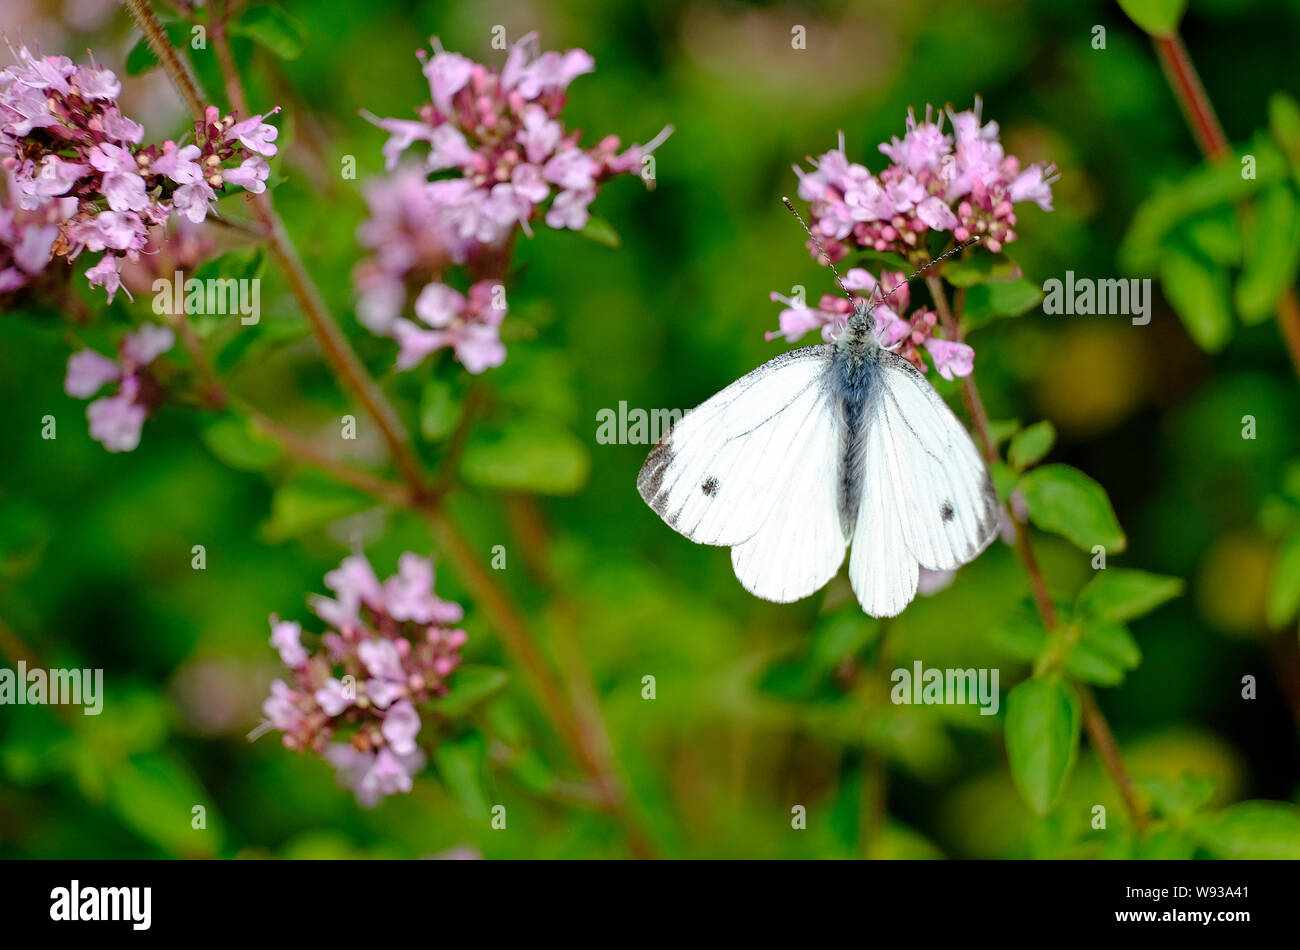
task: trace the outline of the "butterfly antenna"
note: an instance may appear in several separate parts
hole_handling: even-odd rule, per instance
[[[836,282],[857,312],[859,305],[859,300],[845,285],[819,238],[815,235],[788,198],[783,196],[781,200],[807,233],[823,259],[832,271]]]
[[[876,307],[882,305],[899,289],[937,264],[980,240],[981,236],[977,235],[972,238],[955,246],[932,260],[919,269],[882,296],[880,286],[873,292],[871,305],[863,311],[864,315],[870,315]],[[858,310],[859,300],[845,285],[822,243],[787,197],[782,196],[782,201],[790,212],[799,222],[809,236],[822,258],[830,268],[838,285],[853,306],[854,310]]]
[[[878,299],[874,299],[866,313],[870,314],[878,306],[884,303],[899,289],[927,271],[946,258],[981,240],[982,235],[976,235],[970,239],[957,245],[930,261],[925,265],[907,277],[888,292]]]

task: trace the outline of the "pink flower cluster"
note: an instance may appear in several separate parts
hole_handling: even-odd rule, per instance
[[[430,330],[402,318],[395,321],[393,330],[400,347],[396,368],[405,369],[416,365],[432,352],[446,346],[452,346],[456,356],[469,372],[476,373],[503,364],[507,351],[497,333],[506,312],[504,285],[494,280],[484,280],[471,285],[467,296],[439,282],[428,283],[421,291],[414,304],[415,314]]]
[[[325,583],[336,597],[312,596],[311,609],[334,629],[320,636],[320,648],[311,653],[303,644],[301,624],[271,615],[271,643],[291,672],[292,684],[276,679],[262,708],[271,727],[283,731],[282,741],[289,749],[315,751],[331,763],[362,804],[370,808],[387,795],[411,791],[412,777],[425,765],[425,756],[415,742],[421,726],[417,705],[449,691],[445,681],[460,664],[459,650],[466,641],[465,631],[450,628],[464,617],[461,606],[435,597],[433,561],[408,551],[399,557],[398,572],[381,583],[365,556],[358,552],[344,559],[339,568],[325,575]]]
[[[995,253],[1016,239],[1014,205],[1029,200],[1051,211],[1051,185],[1056,179],[1054,166],[1037,163],[1022,169],[1018,157],[1003,153],[997,122],[981,123],[981,101],[976,97],[974,109],[958,113],[948,110],[953,132],[944,132],[944,113],[935,120],[929,106],[921,123],[910,110],[905,135],[878,147],[893,163],[878,175],[847,159],[842,135],[838,148],[810,161],[815,170],[794,169],[800,180],[799,195],[811,203],[812,229],[819,235],[832,262],[842,259],[855,248],[898,252],[908,257],[914,250],[926,251],[922,236],[929,230],[949,232],[958,244],[980,235],[986,248]],[[811,241],[808,248],[818,254]]]
[[[19,63],[0,72],[0,165],[9,171],[19,207],[38,212],[55,202],[61,218],[46,252],[74,259],[85,250],[105,254],[86,274],[92,286],[104,286],[110,301],[120,286],[119,266],[122,259],[135,260],[148,244],[148,227],[165,223],[174,212],[197,224],[204,220],[227,183],[257,193],[263,191],[269,171],[265,158],[276,154],[277,129],[256,116],[239,122],[209,105],[203,121],[195,123],[195,142],[141,146],[144,127],[122,114],[117,101],[122,85],[113,71],[97,65],[79,66],[62,56],[38,57],[23,46],[13,52]]]
[[[882,346],[897,352],[925,373],[927,366],[919,351],[923,348],[928,352],[939,374],[946,379],[969,375],[973,370],[974,350],[967,344],[950,341],[934,336],[938,319],[935,311],[923,307],[906,316],[910,300],[910,291],[903,272],[883,272],[879,282],[863,268],[852,268],[844,276],[844,285],[851,290],[862,292],[874,305],[875,333]],[[787,306],[779,315],[779,331],[766,333],[768,340],[781,336],[793,343],[810,330],[820,329],[825,340],[832,341],[841,332],[852,312],[852,305],[847,298],[826,294],[815,308],[773,292],[770,299]]]
[[[366,191],[371,217],[359,230],[359,241],[374,254],[359,265],[354,277],[359,293],[358,317],[374,333],[413,340],[412,324],[398,322],[415,288],[431,277],[438,282],[451,264],[466,266],[473,277],[498,277],[503,274],[509,243],[519,229],[531,236],[531,222],[540,218],[552,229],[583,229],[600,185],[615,175],[640,173],[643,161],[671,131],[666,129],[648,145],[622,148],[618,136],[609,135],[587,150],[579,146],[580,132],[566,130],[561,118],[570,81],[595,69],[592,57],[583,50],[538,53],[536,34],[528,34],[512,47],[500,72],[436,45],[433,56],[420,52],[432,99],[417,110],[418,120],[366,117],[391,135],[382,149],[390,176]],[[471,373],[500,364],[505,355],[496,333],[500,313],[485,321],[476,313],[464,322],[467,333],[443,333],[437,346],[452,346]],[[399,166],[400,158],[418,141],[428,146],[423,167]],[[407,368],[419,360],[408,355],[436,340],[426,333],[412,351],[405,347],[397,367]]]
[[[58,198],[42,202],[30,209],[18,207],[7,198],[19,190],[11,171],[6,176],[7,188],[4,201],[0,201],[0,295],[9,294],[30,286],[38,280],[49,262],[51,250],[60,233],[59,225],[76,211],[76,198]]]
[[[162,402],[163,391],[148,366],[173,347],[175,337],[170,329],[155,325],[146,325],[126,336],[120,346],[118,360],[112,360],[91,349],[84,349],[69,357],[64,386],[66,394],[75,398],[88,399],[109,383],[118,383],[118,389],[113,395],[95,399],[87,408],[90,435],[111,452],[132,451],[138,446],[144,421],[149,413]]]

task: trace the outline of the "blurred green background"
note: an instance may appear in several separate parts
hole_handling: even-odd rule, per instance
[[[633,483],[649,446],[598,444],[596,417],[601,408],[690,408],[785,346],[763,341],[779,313],[767,294],[802,284],[813,299],[833,287],[778,199],[797,187],[790,164],[829,149],[842,129],[851,158],[881,169],[876,143],[902,133],[907,106],[983,103],[1010,153],[1059,166],[1055,213],[1022,208],[1012,253],[1029,279],[1125,276],[1115,253],[1142,201],[1201,162],[1147,37],[1113,4],[1025,1],[801,4],[693,2],[428,2],[291,0],[306,44],[289,61],[236,41],[252,104],[283,106],[276,203],[314,276],[360,352],[417,432],[429,366],[391,377],[392,346],[356,325],[350,279],[365,180],[382,172],[382,135],[357,112],[406,118],[429,94],[413,52],[436,33],[446,48],[498,66],[490,31],[540,32],[543,49],[585,47],[597,70],[573,83],[565,116],[589,144],[608,132],[644,143],[670,122],[677,132],[657,153],[657,188],[616,179],[593,206],[622,236],[620,249],[543,228],[517,247],[504,366],[485,375],[486,420],[547,419],[571,474],[537,501],[467,484],[450,506],[485,561],[504,544],[509,566],[498,576],[568,676],[563,632],[574,635],[597,691],[631,805],[659,854],[684,857],[981,857],[1133,854],[1118,796],[1086,745],[1060,804],[1037,819],[1012,789],[998,722],[969,707],[895,707],[887,697],[892,667],[999,667],[1004,692],[1028,673],[994,636],[1029,594],[1020,561],[999,541],[937,596],[919,598],[898,620],[876,624],[857,612],[843,576],[810,600],[784,607],[752,599],[734,579],[726,550],[688,544],[642,504]],[[148,423],[138,451],[110,456],[86,435],[84,405],[61,391],[69,341],[52,314],[6,314],[0,326],[0,622],[47,666],[103,667],[109,694],[102,717],[61,717],[49,708],[0,707],[0,857],[367,856],[601,857],[629,853],[619,823],[559,793],[577,773],[455,572],[441,568],[438,591],[467,605],[465,659],[511,670],[508,687],[446,736],[464,767],[424,774],[412,791],[365,812],[318,758],[245,738],[280,664],[267,644],[269,612],[308,622],[305,600],[359,535],[382,577],[403,550],[432,551],[428,528],[413,515],[355,505],[296,518],[283,494],[305,478],[290,460],[263,471],[234,470],[213,455],[207,416],[171,405]],[[1186,578],[1186,594],[1132,626],[1145,659],[1119,687],[1098,693],[1132,772],[1141,779],[1210,778],[1217,805],[1252,797],[1300,801],[1300,667],[1295,624],[1272,630],[1264,617],[1278,544],[1266,517],[1300,448],[1300,386],[1272,321],[1237,328],[1220,353],[1205,354],[1158,292],[1148,327],[1117,317],[1047,317],[1037,310],[974,332],[977,376],[993,419],[1051,420],[1060,434],[1050,459],[1078,466],[1106,486],[1130,544],[1109,562]],[[1270,94],[1300,91],[1295,63],[1300,3],[1263,0],[1193,0],[1182,33],[1234,144],[1267,127]],[[261,338],[218,361],[233,389],[322,441],[349,409],[277,273],[265,272]],[[119,72],[139,35],[114,3],[6,2],[3,29],[80,60],[85,49]],[[155,141],[186,126],[166,78],[156,71],[128,80],[122,101]],[[1087,555],[1057,536],[1033,535],[1053,593],[1068,601],[1091,574]],[[78,334],[107,352],[128,322],[150,317],[140,296]],[[344,447],[360,464],[383,464],[382,444],[359,412],[361,437]],[[465,376],[443,361],[435,371],[458,399]],[[506,804],[508,830],[491,830],[486,808]],[[1090,808],[1107,805],[1109,830],[1090,830]],[[807,26],[807,50],[791,50],[792,25]],[[58,439],[40,439],[40,418],[56,416]],[[206,546],[207,570],[190,569],[192,545]],[[792,806],[808,808],[807,830],[791,830]],[[1240,698],[1244,675],[1258,678],[1258,699]],[[190,828],[193,805],[206,807],[207,829]],[[1245,414],[1258,420],[1257,439],[1240,437]],[[356,180],[338,174],[345,156],[356,156]],[[553,582],[529,570],[530,558],[549,564]],[[656,677],[656,699],[642,699],[643,676]],[[422,439],[422,456],[437,459],[437,438]]]

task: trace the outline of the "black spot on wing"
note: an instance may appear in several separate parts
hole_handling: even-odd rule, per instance
[[[954,516],[954,510],[950,501],[945,500],[942,505],[940,511],[941,517],[944,522],[948,522],[952,520]]]
[[[718,481],[715,477],[709,476],[701,485],[702,492],[707,496],[713,496],[717,492],[719,485]]]

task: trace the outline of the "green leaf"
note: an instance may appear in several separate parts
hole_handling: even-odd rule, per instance
[[[305,45],[303,28],[300,22],[277,3],[251,7],[230,27],[231,33],[244,36],[263,46],[282,59],[289,60],[297,59],[303,51]]]
[[[1300,611],[1300,535],[1296,535],[1281,547],[1274,566],[1267,606],[1267,617],[1270,627],[1279,628],[1293,620]]]
[[[1293,97],[1282,91],[1274,91],[1270,97],[1269,104],[1269,126],[1273,138],[1286,154],[1294,167],[1300,171],[1300,106]]]
[[[473,732],[459,739],[443,741],[434,751],[433,762],[444,785],[461,806],[467,816],[477,821],[487,820],[490,809],[486,786],[486,742],[481,734]]]
[[[1051,422],[1044,420],[1023,429],[1012,438],[1008,451],[1008,460],[1014,469],[1021,471],[1039,462],[1053,447],[1056,437],[1056,432]]]
[[[423,437],[430,442],[440,441],[454,430],[461,417],[463,407],[460,395],[454,385],[449,381],[433,378],[424,385],[420,403],[420,427]]]
[[[556,495],[575,494],[585,485],[590,468],[590,457],[586,446],[570,431],[547,420],[516,420],[496,430],[478,429],[468,443],[461,464],[461,473],[466,482],[480,487],[506,491],[522,491]]]
[[[989,435],[995,445],[1000,445],[1020,430],[1021,426],[1020,420],[1016,419],[1008,420],[990,420],[988,425]]]
[[[462,716],[503,689],[508,679],[507,672],[498,668],[472,664],[460,667],[453,673],[448,683],[448,693],[425,704],[430,711],[452,718]]]
[[[1019,475],[1003,462],[997,461],[990,466],[990,473],[999,501],[1005,504],[1017,487]]]
[[[245,471],[265,471],[281,456],[281,447],[247,418],[234,412],[228,412],[205,426],[200,433],[202,440],[216,458],[230,467]]]
[[[1267,136],[1260,134],[1227,161],[1202,163],[1178,182],[1157,186],[1138,208],[1119,249],[1118,257],[1125,272],[1150,275],[1157,271],[1176,231],[1183,223],[1209,213],[1230,213],[1233,206],[1267,186],[1288,179],[1290,170],[1286,158]],[[1254,178],[1243,178],[1241,159],[1248,154],[1254,159]]]
[[[1180,247],[1170,247],[1166,252],[1160,267],[1161,288],[1166,298],[1179,315],[1192,339],[1204,350],[1213,353],[1221,350],[1232,334],[1234,324],[1230,302],[1229,279],[1227,273],[1199,255]]]
[[[348,486],[342,485],[322,474],[310,472],[295,477],[278,488],[273,495],[270,518],[261,526],[262,535],[268,543],[276,544],[316,530],[343,518],[371,508],[376,504],[370,496]]]
[[[994,630],[993,642],[1014,657],[1029,662],[1036,661],[1047,644],[1047,633],[1038,617],[1014,618]]]
[[[1124,679],[1124,670],[1111,656],[1086,643],[1076,643],[1070,649],[1065,658],[1065,670],[1073,677],[1084,682],[1107,687],[1119,685]]]
[[[1091,551],[1094,546],[1100,545],[1112,552],[1122,551],[1126,545],[1126,538],[1117,520],[1105,491],[1100,484],[1079,470],[1063,464],[1050,464],[1031,470],[1020,479],[1019,488],[1026,500],[1031,521],[1040,529],[1063,535],[1085,551]]]
[[[1186,7],[1186,0],[1118,0],[1120,7],[1140,28],[1154,36],[1166,36],[1175,32],[1180,22]]]
[[[181,760],[163,753],[153,753],[115,764],[108,772],[110,808],[126,826],[170,855],[191,858],[213,857],[220,848],[223,840],[221,822],[202,786]],[[205,829],[197,829],[192,826],[195,805],[204,808]]]
[[[1177,235],[1217,267],[1240,267],[1242,258],[1242,238],[1240,221],[1235,207],[1225,205],[1206,212],[1188,220],[1178,227]]]
[[[1100,620],[1122,623],[1150,612],[1162,604],[1182,594],[1185,584],[1180,578],[1121,568],[1108,568],[1099,572],[1081,589],[1076,602],[1076,610],[1079,615]]]
[[[617,249],[622,245],[621,237],[610,223],[602,218],[592,215],[587,222],[577,233],[586,238],[607,247]]]
[[[1231,806],[1214,815],[1203,818],[1195,823],[1192,830],[1202,847],[1217,858],[1257,860],[1264,859],[1300,860],[1300,808],[1289,803],[1268,801],[1246,801]]]
[[[991,281],[1018,281],[1022,276],[1022,272],[1018,264],[1001,252],[994,254],[982,248],[977,248],[963,256],[952,258],[940,265],[940,270],[943,277],[953,287],[971,287]]]
[[[1251,325],[1259,323],[1275,312],[1278,300],[1294,282],[1300,260],[1300,211],[1293,188],[1285,182],[1266,189],[1246,217],[1247,225],[1244,240],[1244,263],[1235,287],[1235,303],[1243,322]]]
[[[879,632],[879,622],[867,616],[854,605],[854,609],[838,611],[820,620],[812,633],[809,656],[810,666],[818,673],[828,673],[843,660],[856,654],[876,639]]]
[[[977,329],[999,318],[1017,316],[1037,306],[1043,298],[1042,287],[1028,280],[1022,278],[1008,281],[996,280],[971,286],[966,295],[962,315],[967,330]]]
[[[1081,715],[1078,698],[1067,684],[1032,678],[1016,686],[1007,697],[1006,745],[1013,781],[1023,798],[1038,815],[1046,814],[1058,798],[1075,761],[1080,737]]]
[[[129,52],[125,62],[125,71],[128,76],[138,76],[159,65],[159,60],[150,46],[147,37],[141,36]],[[162,24],[164,32],[169,44],[174,48],[181,49],[187,48],[191,33],[191,27],[184,23],[172,22]]]
[[[1142,657],[1140,648],[1129,630],[1123,624],[1081,617],[1077,622],[1080,630],[1080,643],[1107,659],[1122,671],[1129,671],[1140,665]]]
[[[1209,776],[1186,773],[1174,781],[1160,776],[1146,776],[1135,780],[1139,788],[1152,802],[1157,812],[1166,817],[1184,820],[1192,816],[1210,803],[1216,790],[1216,780]]]

